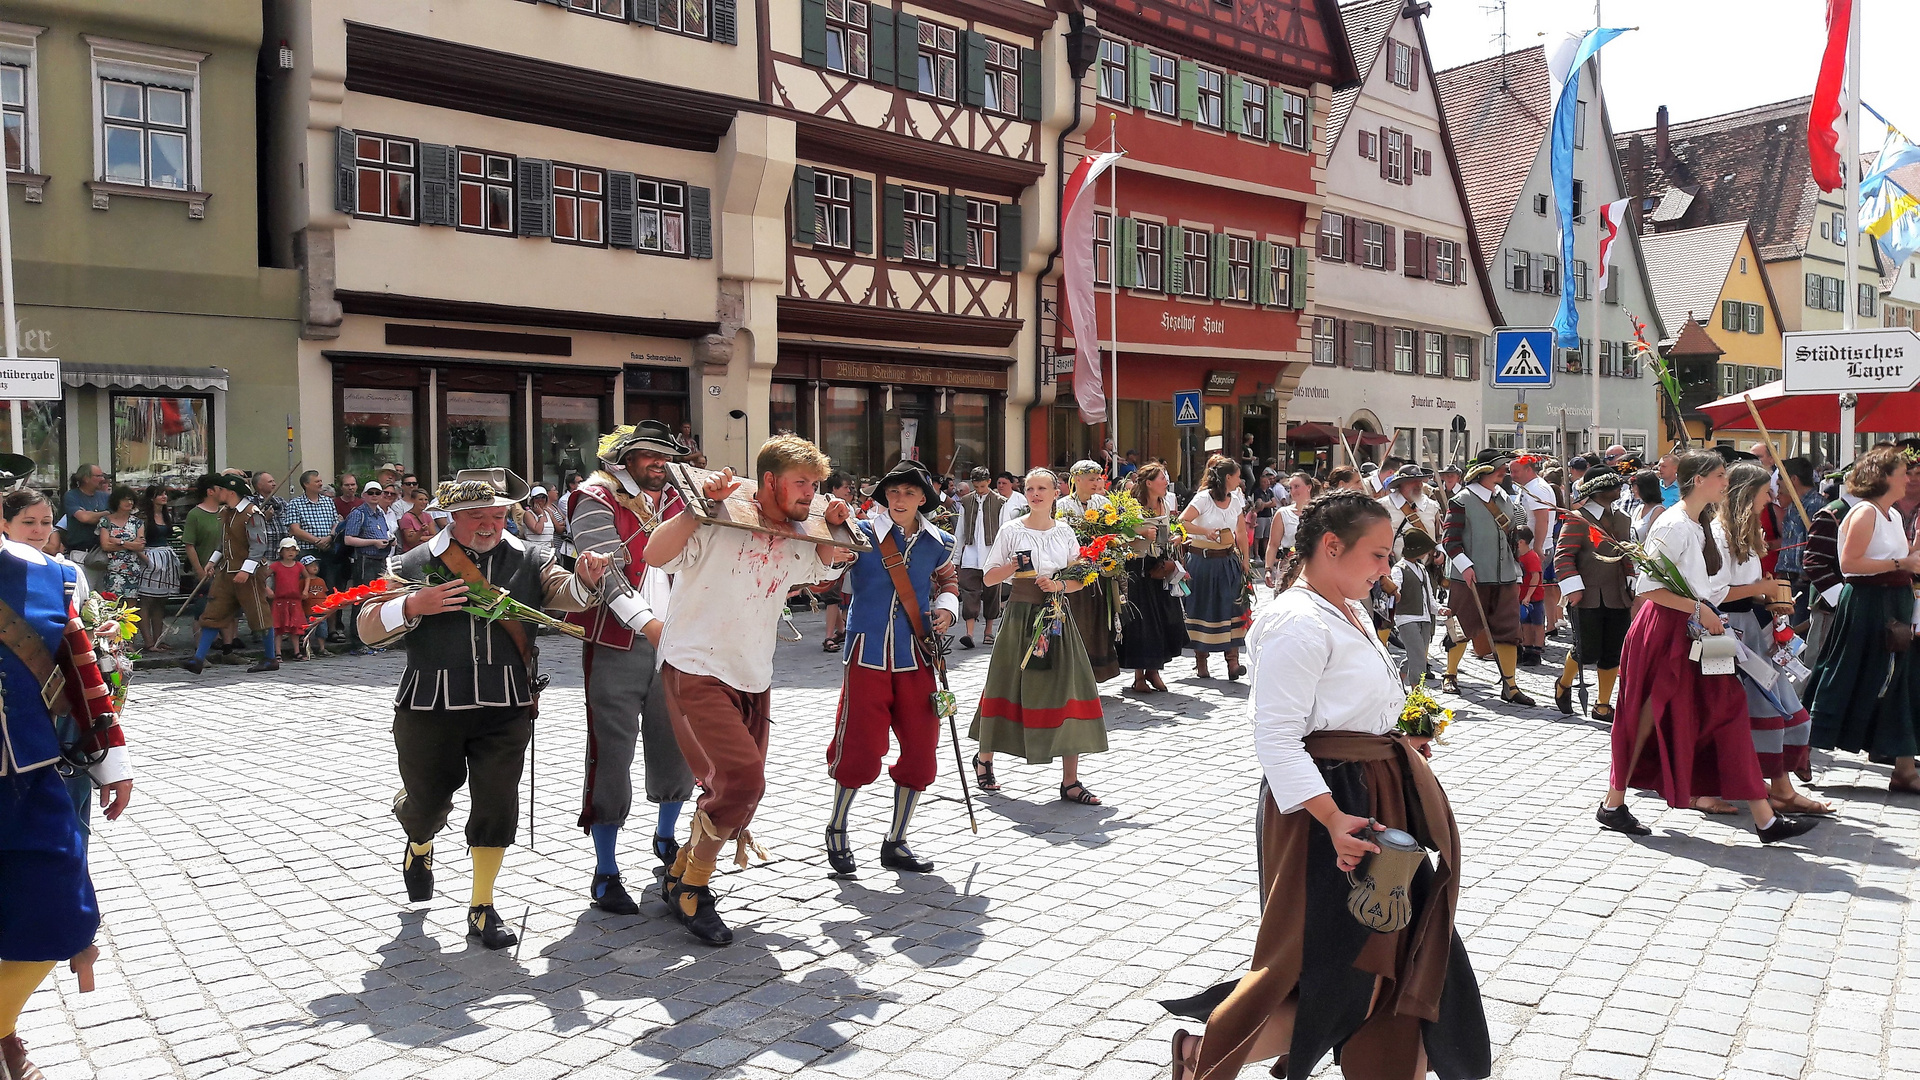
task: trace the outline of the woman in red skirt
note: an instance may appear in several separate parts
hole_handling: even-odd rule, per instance
[[[1690,621],[1714,636],[1727,631],[1715,606],[1726,600],[1763,594],[1770,582],[1730,588],[1733,564],[1726,532],[1712,513],[1729,486],[1724,459],[1710,451],[1688,451],[1679,456],[1678,475],[1683,504],[1657,519],[1644,544],[1649,553],[1663,554],[1675,564],[1694,599],[1659,587],[1651,575],[1641,573],[1636,590],[1645,599],[1630,627],[1623,652],[1621,693],[1612,732],[1611,784],[1596,816],[1602,827],[1631,835],[1651,834],[1624,805],[1627,786],[1656,790],[1672,808],[1691,807],[1697,795],[1747,802],[1762,842],[1778,842],[1809,831],[1818,820],[1777,814],[1770,807],[1749,724],[1746,695],[1736,675],[1705,675],[1691,657]]]

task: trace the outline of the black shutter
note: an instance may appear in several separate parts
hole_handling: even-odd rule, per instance
[[[1021,119],[1028,121],[1037,121],[1041,119],[1041,104],[1042,82],[1041,55],[1037,50],[1022,48],[1020,52],[1020,69]]]
[[[826,27],[825,0],[801,0],[802,30],[802,61],[811,66],[826,67]]]
[[[713,259],[711,196],[709,188],[688,185],[687,189],[690,224],[690,255],[698,259]]]
[[[420,224],[452,226],[457,225],[457,208],[455,198],[455,152],[452,147],[440,144],[420,143],[418,149],[420,177],[419,218]]]
[[[737,44],[737,15],[736,0],[713,0],[711,20],[713,42],[731,45]]]
[[[895,65],[895,84],[903,91],[918,92],[918,34],[919,18],[903,12],[895,15],[896,60]]]
[[[336,190],[335,207],[338,212],[353,214],[356,204],[356,167],[357,135],[352,129],[338,128],[336,132]]]
[[[873,251],[873,185],[870,179],[854,178],[852,184],[852,199],[854,251],[870,255]]]
[[[869,77],[875,82],[882,85],[894,85],[896,78],[895,14],[892,8],[869,3]]]
[[[658,0],[629,0],[628,20],[638,24],[658,26]]]
[[[1022,230],[1022,207],[1018,204],[1003,204],[998,209],[997,255],[999,272],[1017,275],[1023,267],[1025,251]]]
[[[816,239],[815,181],[813,168],[797,165],[794,172],[793,193],[794,220],[792,238],[795,243],[812,244]]]
[[[885,257],[895,259],[903,258],[905,249],[904,188],[891,184],[883,186],[882,199],[882,250]]]
[[[607,230],[609,242],[612,247],[632,249],[637,248],[635,177],[631,172],[609,171],[607,178]]]
[[[967,106],[979,108],[985,105],[986,53],[986,39],[982,33],[968,31],[961,36],[960,65],[963,71],[964,85],[963,101]]]
[[[519,236],[540,237],[551,237],[553,230],[553,166],[551,161],[529,158],[520,158],[516,160],[517,183],[517,232]]]

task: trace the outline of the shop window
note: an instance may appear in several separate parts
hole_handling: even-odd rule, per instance
[[[554,238],[561,241],[600,246],[605,242],[605,174],[599,170],[556,164],[554,171]]]
[[[28,149],[30,145],[28,126],[29,111],[27,103],[28,83],[28,69],[22,65],[0,64],[0,130],[4,134],[5,167],[8,172],[26,172]]]
[[[936,260],[938,253],[937,211],[938,197],[934,192],[905,187],[903,195],[904,247],[902,256],[906,259],[931,263]]]
[[[1252,301],[1252,278],[1253,270],[1252,259],[1253,243],[1250,239],[1227,235],[1226,240],[1228,254],[1230,299],[1245,302]]]
[[[955,29],[923,19],[919,22],[918,85],[920,93],[946,101],[956,101],[958,92],[958,35]]]
[[[1157,223],[1138,221],[1133,223],[1137,228],[1134,280],[1136,287],[1144,290],[1157,292],[1162,291],[1163,237],[1163,226]]]
[[[1444,442],[1445,432],[1439,429],[1422,429],[1421,464],[1430,471],[1436,471],[1443,466]]]
[[[513,216],[515,193],[513,156],[463,148],[458,151],[459,197],[459,229],[511,235],[514,231]]]
[[[1425,342],[1423,375],[1435,377],[1444,377],[1446,373],[1446,335],[1430,332],[1425,334]]]
[[[930,392],[895,389],[886,395],[888,407],[882,415],[881,432],[881,458],[875,467],[888,468],[904,459],[927,461],[931,444],[936,440]]]
[[[1104,213],[1096,213],[1094,217],[1094,271],[1095,283],[1101,285],[1112,284],[1112,215]]]
[[[1357,370],[1370,371],[1375,369],[1375,337],[1376,329],[1373,323],[1349,322],[1350,366]]]
[[[1178,63],[1174,57],[1155,52],[1148,52],[1150,95],[1149,112],[1165,116],[1177,116],[1177,93]]]
[[[1453,336],[1452,341],[1453,363],[1452,377],[1461,380],[1470,380],[1475,378],[1474,367],[1474,340],[1467,336]]]
[[[445,471],[515,466],[511,449],[512,415],[512,395],[505,393],[450,391],[446,393],[445,423],[449,455]]]
[[[998,271],[999,266],[997,238],[999,204],[989,201],[968,198],[966,202],[967,208],[967,263],[968,267]]]
[[[1393,328],[1393,372],[1400,374],[1412,374],[1416,372],[1415,348],[1417,335],[1414,330],[1403,328]]]
[[[639,250],[680,256],[686,254],[686,188],[685,184],[640,177],[635,180],[636,206],[636,241]]]
[[[1268,87],[1265,83],[1246,81],[1242,83],[1242,118],[1240,134],[1264,141],[1267,136],[1267,113]]]
[[[815,169],[814,182],[815,246],[851,250],[853,237],[852,180],[849,176]]]
[[[625,423],[636,423],[643,419],[657,420],[677,431],[682,423],[688,421],[688,371],[682,368],[646,367],[627,367],[624,374],[623,385],[625,392]]]
[[[1101,70],[1099,98],[1125,105],[1128,100],[1127,62],[1129,49],[1125,41],[1104,38],[1101,43]]]
[[[708,0],[660,0],[658,7],[658,28],[691,37],[704,39],[709,37]],[[600,0],[602,4],[620,2],[620,0]]]
[[[1184,249],[1184,294],[1194,297],[1208,297],[1211,292],[1210,251],[1213,234],[1196,230],[1186,230],[1182,233]]]
[[[1415,441],[1417,437],[1417,429],[1409,428],[1395,428],[1392,446],[1390,454],[1406,461],[1412,461],[1417,460],[1415,456]]]
[[[541,456],[540,479],[552,492],[565,492],[565,479],[571,474],[584,477],[592,474],[601,424],[601,404],[599,398],[543,395],[539,399],[540,423],[537,446]]]
[[[1318,234],[1318,253],[1320,258],[1330,261],[1345,261],[1346,255],[1345,248],[1346,218],[1342,215],[1329,212],[1322,212]]]
[[[1217,130],[1224,126],[1224,76],[1222,72],[1199,66],[1196,75],[1196,84],[1198,95],[1198,109],[1196,120],[1199,125]]]
[[[820,430],[818,442],[831,460],[843,468],[858,473],[874,471],[869,456],[871,446],[869,408],[870,390],[860,387],[827,386],[820,391]]]
[[[191,190],[193,185],[189,169],[189,90],[104,79],[100,80],[102,179],[116,183],[170,190]]]
[[[799,406],[801,385],[793,382],[773,382],[770,387],[769,410],[769,429],[775,435],[792,433],[803,434]]]
[[[1335,336],[1334,319],[1326,317],[1314,317],[1313,322],[1313,363],[1331,367],[1335,362]]]
[[[356,190],[354,216],[405,222],[415,221],[415,195],[417,180],[417,148],[414,141],[387,137],[376,134],[362,133],[356,137],[355,164]]]
[[[826,66],[832,70],[859,77],[866,77],[869,71],[868,58],[868,5],[860,0],[825,0],[826,26]]]
[[[414,392],[410,390],[345,387],[341,392],[341,421],[344,437],[344,459],[340,464],[342,471],[353,473],[364,481],[375,476],[380,463],[397,461],[405,462],[416,457]]]
[[[212,425],[211,397],[114,394],[112,398],[112,441],[110,470],[118,483],[138,488],[164,478],[185,486],[211,470]]]
[[[940,412],[936,450],[941,465],[946,465],[949,475],[965,476],[976,466],[993,466],[992,397],[988,394],[955,392],[948,395],[947,408]]]
[[[1307,120],[1307,98],[1303,95],[1281,89],[1279,93],[1282,112],[1281,145],[1302,151],[1308,148],[1309,136]]]
[[[1486,446],[1496,449],[1510,451],[1516,451],[1518,447],[1518,433],[1511,429],[1488,429]]]
[[[985,60],[984,107],[987,111],[1007,115],[1017,115],[1020,110],[1020,51],[1017,46],[1004,44],[988,39]]]
[[[63,457],[64,431],[62,401],[29,401],[19,402],[0,400],[0,446],[11,446],[13,410],[16,404],[24,406],[25,426],[22,451],[36,463],[29,482],[31,486],[45,490],[58,491],[65,487],[67,479]]]

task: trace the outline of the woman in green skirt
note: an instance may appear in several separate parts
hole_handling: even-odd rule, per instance
[[[1041,631],[1049,636],[1043,654],[1030,657],[1036,621],[1059,594],[1080,590],[1081,582],[1060,582],[1052,576],[1078,558],[1079,545],[1072,527],[1052,515],[1062,487],[1052,471],[1040,467],[1028,472],[1023,486],[1030,512],[1001,526],[986,558],[983,579],[989,588],[1012,579],[1013,585],[970,736],[980,747],[972,762],[978,786],[984,791],[999,791],[992,767],[994,753],[1002,751],[1024,757],[1031,764],[1046,764],[1058,757],[1062,763],[1061,800],[1090,805],[1101,803],[1077,778],[1078,755],[1106,751],[1107,741],[1098,689],[1088,656],[1073,618],[1047,619]]]
[[[1814,668],[1805,702],[1811,717],[1812,747],[1868,753],[1874,760],[1894,763],[1890,790],[1920,793],[1920,772],[1916,772],[1916,696],[1920,691],[1910,646],[1892,647],[1901,629],[1912,631],[1914,608],[1913,582],[1920,565],[1894,503],[1907,494],[1906,470],[1898,449],[1882,446],[1863,455],[1846,478],[1847,492],[1858,500],[1840,526],[1839,563],[1846,582]]]

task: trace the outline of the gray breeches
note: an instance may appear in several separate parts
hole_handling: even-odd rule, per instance
[[[584,646],[589,734],[580,827],[598,824],[624,825],[633,801],[632,770],[637,743],[644,756],[646,798],[653,803],[686,801],[693,791],[693,778],[673,732],[664,692],[656,671],[654,649],[644,637],[636,635],[632,650],[623,650],[590,643]]]

